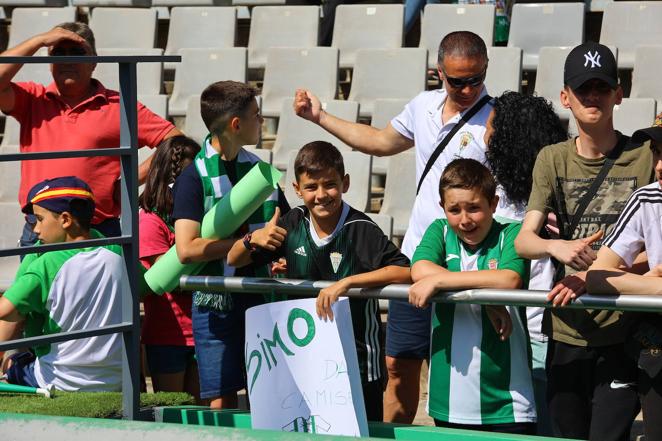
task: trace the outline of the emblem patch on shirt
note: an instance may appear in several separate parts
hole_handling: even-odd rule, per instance
[[[332,266],[334,273],[337,273],[340,264],[342,260],[343,255],[337,252],[333,252],[331,253],[330,254],[330,258]]]
[[[307,255],[304,246],[301,246],[295,250],[294,253],[301,256],[306,257],[307,257]]]
[[[488,269],[491,270],[496,270],[498,267],[498,260],[496,259],[490,259],[488,262]]]
[[[464,150],[474,139],[474,137],[472,133],[467,131],[460,133],[460,139],[458,148],[458,152],[455,156],[457,157],[455,158],[461,158]]]

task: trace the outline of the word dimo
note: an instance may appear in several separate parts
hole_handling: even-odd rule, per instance
[[[246,345],[245,355],[247,376],[251,377],[251,368],[255,364],[250,386],[249,393],[252,391],[253,386],[261,371],[263,358],[266,363],[269,371],[277,365],[277,360],[273,352],[274,347],[279,347],[285,356],[295,356],[294,352],[289,348],[293,345],[300,348],[307,346],[313,339],[316,332],[314,319],[311,314],[300,308],[294,308],[289,312],[286,329],[289,341],[292,345],[288,347],[283,340],[277,322],[274,326],[271,339],[264,338],[257,334],[258,339],[262,338],[259,349],[253,349],[248,356],[248,342]],[[294,325],[297,320],[304,320],[306,327],[305,335],[301,337],[297,336],[294,329]]]

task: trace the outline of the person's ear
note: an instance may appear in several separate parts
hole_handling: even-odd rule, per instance
[[[496,194],[490,204],[490,207],[493,214],[495,213],[498,205],[499,200],[499,196],[497,195]]]
[[[240,118],[236,116],[231,118],[229,125],[233,132],[237,132],[240,128]]]
[[[345,175],[342,180],[343,188],[342,194],[343,193],[347,193],[348,190],[350,186],[350,178],[349,174],[345,174]]]
[[[615,104],[619,106],[622,102],[623,96],[623,93],[624,95],[622,87],[619,85],[618,84],[616,91],[616,100]]]
[[[293,183],[292,181],[292,185],[295,191],[295,192],[299,198],[302,198],[302,194],[301,194],[299,186],[298,181],[294,181]]]
[[[569,93],[566,85],[561,91],[560,94],[560,102],[563,107],[567,109],[571,108],[570,107],[569,98]]]
[[[60,224],[63,229],[67,229],[71,227],[74,223],[74,219],[70,212],[65,211],[60,214],[59,218]]]

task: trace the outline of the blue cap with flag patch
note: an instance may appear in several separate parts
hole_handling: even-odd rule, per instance
[[[50,179],[47,179],[37,184],[29,191],[26,204],[21,210],[27,214],[33,214],[33,205],[37,205],[41,207],[56,213],[69,212],[76,218],[88,220],[92,218],[95,207],[94,197],[90,187],[82,180],[74,176],[68,176]]]

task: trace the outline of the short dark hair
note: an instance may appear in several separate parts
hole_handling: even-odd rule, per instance
[[[451,189],[472,189],[476,190],[490,202],[494,200],[496,193],[496,182],[489,169],[477,160],[466,158],[460,158],[452,161],[445,169],[440,179],[439,186],[439,193],[442,206],[444,202],[444,192]]]
[[[91,28],[87,24],[80,22],[67,22],[59,24],[55,27],[61,28],[72,32],[76,34],[85,39],[88,44],[92,49],[93,55],[97,55],[95,41],[95,37]]]
[[[445,56],[459,56],[469,58],[479,58],[483,59],[487,62],[488,58],[487,53],[487,49],[485,43],[481,37],[474,33],[469,31],[456,31],[448,34],[441,40],[438,51],[438,64],[442,65]]]
[[[321,141],[313,141],[303,146],[299,151],[295,159],[294,167],[295,175],[297,182],[302,174],[314,175],[321,172],[331,169],[335,170],[341,177],[345,177],[345,169],[342,155],[338,149],[329,142]]]
[[[249,106],[255,99],[257,93],[256,89],[244,83],[232,81],[220,81],[211,84],[205,88],[201,95],[200,103],[202,119],[210,133],[217,135],[224,130],[231,118],[241,116],[245,113]]]

